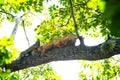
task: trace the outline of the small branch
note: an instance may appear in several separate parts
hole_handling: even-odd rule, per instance
[[[15,17],[13,14],[9,13],[4,10],[2,11],[0,11],[0,13],[4,13],[9,15],[13,17]]]
[[[19,17],[15,17],[15,25],[12,32],[11,37],[12,35],[15,39],[15,37],[18,27],[19,24],[21,19],[23,19],[21,18],[30,12],[28,12]]]
[[[71,16],[70,16],[66,24],[62,25],[65,26],[69,23],[69,22],[71,18]]]
[[[69,22],[72,16],[71,15],[68,19],[66,24],[59,26],[57,27],[60,27],[67,26],[67,25]]]
[[[31,12],[29,11],[26,13],[24,13],[21,17],[20,15],[20,19],[29,13]]]
[[[25,34],[26,39],[28,43],[28,46],[30,46],[30,43],[28,38],[27,35],[25,28],[24,20],[22,20],[23,29]]]
[[[15,25],[11,34],[11,36],[15,37],[18,26],[19,22],[19,18],[18,17],[13,15],[13,14],[6,12],[3,8],[1,12],[0,10],[0,13],[4,13],[9,15],[13,17],[15,21]]]
[[[74,26],[76,33],[77,36],[79,37],[78,29],[76,20],[75,19],[73,8],[73,5],[71,0],[70,1],[71,14],[74,22]]]
[[[2,9],[2,11],[0,11],[0,13],[4,13],[9,15],[13,17],[15,21],[15,25],[11,34],[11,36],[15,36],[17,28],[18,28],[19,19],[15,16],[13,14],[9,13]]]
[[[72,0],[70,0],[70,2],[71,14],[73,19],[75,31],[78,38],[80,40],[81,46],[85,46],[84,45],[83,37],[81,36],[79,36],[77,23],[75,19],[73,8]]]
[[[19,17],[15,17],[15,25],[11,34],[12,37],[13,35],[14,39],[18,28],[18,25],[20,21]]]
[[[88,3],[86,2],[84,3],[78,3],[73,6],[74,7],[79,7],[77,6],[81,7],[87,5],[86,3]]]
[[[20,21],[19,17],[13,15],[13,14],[6,12],[3,8],[1,12],[0,10],[1,13],[3,13],[7,14],[13,17],[15,21],[15,25],[12,31],[11,36],[13,36],[15,38],[16,33],[18,28],[18,25]]]
[[[30,14],[31,14],[37,18],[41,20],[39,16],[34,13],[30,12]]]

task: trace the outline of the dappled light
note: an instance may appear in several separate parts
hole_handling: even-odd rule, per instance
[[[74,80],[72,79],[79,80],[116,80],[120,79],[120,62],[119,58],[120,50],[120,19],[119,15],[120,11],[120,1],[118,0],[61,0],[1,0],[0,3],[0,80]]]

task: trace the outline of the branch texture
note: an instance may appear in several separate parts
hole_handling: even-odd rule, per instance
[[[39,65],[53,61],[68,60],[96,60],[105,59],[110,57],[114,55],[120,54],[120,39],[116,39],[112,40],[108,40],[105,42],[96,46],[84,46],[86,47],[78,46],[69,46],[58,48],[54,48],[47,51],[42,55],[40,55],[40,54],[37,50],[35,51],[34,49],[39,45],[36,43],[28,49],[22,52],[23,56],[20,56],[20,58],[12,62],[12,64],[5,65],[3,66],[7,69],[11,69],[12,71],[16,71],[30,67],[36,66]],[[33,50],[34,50],[35,54],[32,54]]]

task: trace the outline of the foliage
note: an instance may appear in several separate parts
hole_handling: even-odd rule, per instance
[[[74,8],[75,18],[77,22],[79,34],[84,36],[97,37],[101,36],[106,36],[109,34],[116,37],[120,37],[120,29],[119,31],[120,23],[119,25],[120,19],[119,15],[120,11],[119,9],[120,7],[120,1],[118,0],[72,0]],[[42,43],[51,41],[59,37],[61,37],[68,34],[75,34],[74,28],[74,24],[71,16],[71,12],[69,2],[69,0],[59,0],[59,4],[51,4],[51,5],[47,7],[49,12],[48,17],[49,15],[49,19],[43,20],[40,24],[35,30],[37,34],[37,37],[41,39],[40,40]],[[21,15],[25,21],[25,26],[29,26],[32,22],[32,20],[31,15],[24,15],[24,13],[30,12],[37,13],[42,13],[42,10],[45,8],[43,4],[46,3],[44,2],[48,3],[52,0],[1,0],[0,3],[0,26],[2,21],[7,19],[8,21],[13,22],[14,22],[16,17],[19,17],[20,14],[23,13],[23,15]],[[60,77],[56,75],[56,74],[49,65],[43,65],[35,68],[31,68],[18,72],[10,73],[10,70],[7,70],[3,71],[0,67],[0,79],[4,80],[6,79],[15,80],[19,80],[28,78],[34,80],[42,79],[44,80],[53,79],[58,80],[61,78]],[[84,65],[84,67],[88,67],[92,70],[93,70],[92,74],[90,75],[91,79],[95,80],[98,79],[98,80],[102,78],[103,80],[108,79],[113,79],[113,77],[117,79],[120,74],[119,71],[119,65],[115,65],[115,63],[110,63],[111,58],[110,60],[107,60],[99,62],[92,62],[92,64],[88,64]],[[3,37],[0,41],[0,66],[6,64],[11,63],[11,62],[16,56],[17,50],[13,47],[12,36],[11,38]],[[84,80],[88,79],[88,75],[86,75],[82,72],[78,74],[83,77],[81,78]],[[98,71],[98,75],[93,75]],[[32,77],[28,76],[31,75]],[[29,73],[26,72],[29,71]]]
[[[20,11],[25,11],[23,12],[30,10],[37,11],[35,12],[40,12],[42,10],[43,0],[21,0],[23,1],[19,0],[2,0],[0,4],[0,8],[4,10],[9,12],[18,13]]]
[[[79,74],[80,79],[85,80],[116,80],[120,79],[120,64],[119,57],[113,57],[111,58],[99,61],[90,61],[92,62],[86,61],[80,61],[82,62],[81,65],[81,69],[83,67],[85,70],[80,71]]]
[[[61,80],[61,77],[56,74],[56,73],[52,68],[50,64],[44,64],[36,67],[30,68],[23,70],[22,70],[18,72],[15,73],[19,73],[22,80],[28,79],[31,80]]]
[[[100,10],[101,6],[100,0],[90,0],[92,1],[87,0],[81,1],[83,0],[75,0],[74,2],[73,0],[74,8],[75,18],[77,21],[78,28],[79,34],[83,35],[84,37],[87,36],[96,37],[96,38],[100,36],[99,34],[102,33],[103,37],[104,36],[108,35],[109,31],[107,28],[109,23],[109,22],[102,17],[103,13],[104,12]],[[35,30],[37,34],[37,37],[40,38],[40,39],[42,43],[45,42],[53,40],[55,38],[61,37],[61,36],[69,34],[75,34],[74,25],[71,15],[70,4],[69,6],[69,1],[66,1],[60,0],[60,5],[52,5],[47,9],[49,9],[50,19],[48,20],[44,20]],[[99,3],[92,6],[94,5],[91,5],[95,3]]]
[[[55,21],[50,20],[52,21],[48,20],[50,21],[45,21],[42,23],[41,23],[40,27],[39,25],[37,29],[36,30],[37,35],[38,33],[37,37],[40,38],[41,42],[43,43],[44,42],[48,42],[60,37],[64,37],[62,36],[65,35],[73,33],[74,29],[73,26],[68,25],[68,26],[61,27],[59,26],[59,22]],[[59,27],[56,27],[57,26]]]
[[[7,38],[5,35],[4,37],[0,39],[0,66],[4,65],[5,64],[10,64],[14,59],[18,57],[18,53],[17,55],[18,51],[14,46],[13,39],[13,37]],[[13,77],[10,77],[11,72],[10,74],[11,71],[9,70],[5,70],[0,67],[0,80],[5,80]],[[12,80],[13,80],[13,79],[12,78]]]
[[[111,35],[118,37],[120,37],[120,29],[119,31],[120,26],[119,21],[120,23],[120,16],[119,18],[120,10],[120,1],[118,0],[109,0],[111,1],[106,0],[107,3],[106,6],[104,13],[104,17],[110,19],[111,23],[112,24],[108,27],[111,32]]]
[[[6,37],[2,37],[4,38],[0,39],[0,65],[8,64],[12,62],[10,61],[13,61],[17,56],[18,50],[15,48],[14,47],[13,38],[12,37],[8,38]]]
[[[15,21],[16,17],[19,17],[19,14],[22,18],[23,17],[25,16],[20,14],[23,14],[21,13],[25,14],[23,13],[33,12],[37,12],[35,13],[40,12],[41,12],[43,8],[43,1],[45,0],[21,0],[23,1],[19,0],[1,0],[0,3],[0,25],[2,21],[7,19],[8,21],[13,22]],[[28,18],[26,21],[26,17],[22,19],[25,19],[26,24],[24,25],[28,25],[27,26],[31,24],[32,21],[30,18],[29,20],[30,16],[29,18],[27,17]],[[30,24],[28,24],[29,22]]]
[[[20,75],[19,74],[14,72],[12,74],[10,70],[2,71],[1,67],[0,70],[1,68],[0,75],[0,80],[21,80]]]

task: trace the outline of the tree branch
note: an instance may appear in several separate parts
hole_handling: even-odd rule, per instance
[[[18,27],[20,21],[19,17],[15,17],[15,25],[11,34],[11,36],[15,37]]]
[[[58,27],[68,26],[66,25],[70,23],[69,22],[72,16],[70,16],[67,21],[66,24],[63,24],[59,26]]]
[[[3,13],[7,14],[13,17],[15,21],[15,25],[11,34],[11,36],[15,36],[18,26],[19,21],[18,17],[13,15],[13,14],[6,12],[3,8],[1,12],[0,10],[1,13]]]
[[[4,10],[0,11],[0,13],[4,13],[9,15],[13,17],[15,17],[13,14],[9,13]]]
[[[19,17],[12,15],[14,14],[9,13],[4,10],[1,10],[0,13],[4,13],[9,15],[13,17],[15,21],[15,24],[11,34],[11,36],[14,36],[15,37],[18,27],[19,24],[21,19],[26,15],[29,13],[30,13],[35,16],[37,17],[39,16],[37,16],[31,12],[29,11],[25,13]],[[28,44],[29,46],[30,44],[26,33],[25,28],[23,27],[25,34]],[[22,21],[23,25],[24,26],[24,23]]]
[[[31,12],[29,11],[20,16],[20,19],[29,13]]]
[[[25,35],[26,39],[28,43],[29,48],[30,47],[30,43],[28,38],[27,35],[25,28],[24,20],[22,20],[23,28]]]
[[[54,48],[47,51],[46,52],[46,53],[41,56],[40,57],[40,53],[36,50],[35,52],[34,48],[35,49],[38,44],[35,44],[25,51],[22,52],[23,55],[23,52],[25,56],[22,56],[18,59],[12,62],[12,64],[5,65],[3,66],[7,69],[12,69],[10,70],[15,71],[23,69],[30,67],[36,66],[42,64],[47,63],[53,61],[68,60],[96,60],[105,59],[117,54],[120,54],[120,39],[116,39],[112,40],[108,40],[108,41],[103,43],[96,46],[87,46],[84,48],[77,46],[70,46],[59,48]],[[32,54],[32,51],[34,50],[35,54]]]
[[[19,24],[21,19],[23,18],[21,17],[23,17],[29,13],[31,12],[26,12],[28,13],[24,13],[23,15],[19,17],[15,17],[15,25],[12,32],[11,36],[15,37],[18,27]]]
[[[70,0],[70,2],[71,14],[73,19],[75,31],[77,36],[80,41],[82,47],[86,46],[84,45],[84,41],[82,36],[79,36],[77,23],[75,19],[73,8],[72,0]]]

